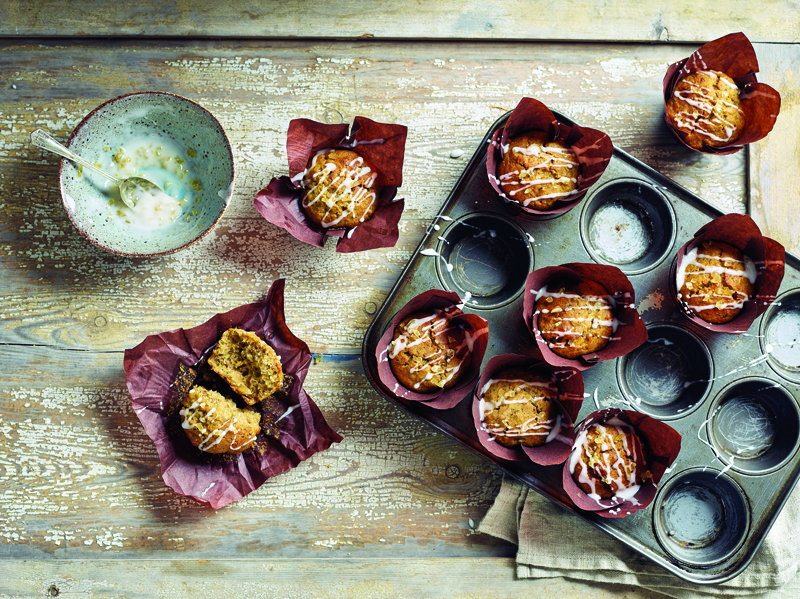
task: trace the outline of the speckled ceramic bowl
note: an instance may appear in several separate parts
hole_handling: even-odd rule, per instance
[[[223,128],[212,114],[194,102],[172,94],[157,92],[143,92],[121,96],[105,103],[90,113],[75,129],[68,142],[69,148],[111,174],[130,176],[132,169],[161,186],[167,194],[181,202],[179,214],[160,221],[131,214],[119,199],[119,190],[104,177],[65,160],[61,163],[60,184],[63,204],[74,225],[90,242],[110,252],[132,256],[151,256],[175,252],[200,239],[216,224],[231,200],[235,176],[232,149]]]

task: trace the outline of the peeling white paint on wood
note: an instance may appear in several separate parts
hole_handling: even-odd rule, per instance
[[[328,38],[374,38],[518,40],[565,40],[654,42],[711,40],[735,30],[747,31],[753,40],[796,42],[800,39],[792,13],[798,9],[792,1],[768,0],[755,7],[747,0],[730,0],[723,9],[709,0],[680,0],[669,3],[609,3],[598,0],[584,0],[570,4],[568,9],[560,2],[547,0],[537,3],[535,17],[522,16],[516,5],[498,0],[443,0],[433,3],[398,2],[365,11],[363,1],[337,0],[327,3],[325,12],[308,0],[264,4],[255,0],[240,1],[233,6],[204,1],[160,3],[145,0],[133,8],[87,0],[85,9],[77,12],[67,0],[41,0],[34,5],[12,3],[0,6],[0,34],[15,36],[79,35],[182,36],[201,34],[212,36],[278,37],[297,36]]]
[[[724,157],[699,156],[678,145],[663,125],[661,83],[666,64],[691,52],[691,46],[559,44],[520,44],[348,43],[328,41],[111,40],[65,41],[3,41],[0,80],[14,84],[0,88],[0,203],[5,216],[0,226],[0,362],[6,365],[0,385],[0,559],[0,572],[21,573],[20,560],[34,559],[36,574],[11,589],[21,593],[50,579],[87,596],[105,579],[86,565],[78,582],[67,583],[69,570],[42,564],[49,558],[142,558],[157,548],[165,558],[355,557],[509,556],[513,548],[473,532],[500,484],[499,470],[383,400],[364,378],[359,358],[363,333],[490,125],[525,95],[532,95],[583,124],[607,131],[616,144],[725,210],[743,211],[747,194],[745,153]],[[122,370],[122,351],[151,333],[199,324],[214,314],[259,299],[277,277],[287,277],[286,310],[290,328],[324,359],[310,368],[306,388],[345,440],[218,513],[173,493],[161,480],[156,453],[130,406]],[[135,90],[158,88],[189,97],[215,113],[228,133],[237,159],[237,185],[230,208],[213,233],[183,252],[151,260],[121,259],[90,246],[73,228],[60,205],[57,159],[29,146],[29,132],[42,126],[64,139],[86,114],[108,98]],[[252,208],[252,196],[274,176],[286,173],[285,131],[292,117],[348,122],[357,114],[410,126],[401,196],[407,200],[398,246],[352,255],[306,246],[261,218]],[[108,576],[124,587],[122,568]]]

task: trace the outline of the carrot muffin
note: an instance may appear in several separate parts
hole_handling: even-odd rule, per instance
[[[550,374],[538,373],[521,368],[510,368],[495,375],[486,384],[482,390],[480,408],[481,417],[485,430],[499,443],[507,447],[516,447],[520,445],[531,447],[543,445],[559,432],[561,416],[556,405],[553,401],[559,394]]]
[[[701,318],[709,323],[720,324],[729,322],[738,316],[747,300],[752,297],[757,274],[753,261],[731,245],[717,241],[708,241],[690,251],[682,258],[677,270],[676,283],[679,299]]]
[[[184,397],[180,414],[182,426],[192,444],[200,450],[210,453],[223,453],[236,454],[241,453],[252,446],[260,429],[259,422],[262,415],[251,409],[240,409],[233,401],[216,392],[197,385]]]
[[[744,128],[744,117],[739,98],[739,89],[733,80],[723,73],[714,71],[699,71],[689,75],[677,83],[671,96],[666,103],[666,112],[679,131],[686,133],[685,142],[693,148],[701,150],[703,146],[716,147],[734,142],[739,136]]]
[[[595,499],[609,499],[616,496],[624,497],[634,495],[639,486],[651,478],[640,440],[630,425],[616,418],[612,418],[605,422],[592,425],[579,435],[574,444],[569,464],[570,471],[574,481],[586,494]]]
[[[252,332],[232,328],[224,332],[208,360],[209,366],[227,382],[230,387],[248,403],[252,405],[269,397],[283,386],[283,373],[280,358],[271,347]]]
[[[533,131],[513,138],[509,141],[498,169],[499,186],[508,198],[526,207],[538,210],[546,210],[555,204],[557,200],[573,196],[577,188],[579,163],[575,154],[565,145],[557,141],[548,141],[548,136],[545,132]]]
[[[400,322],[395,329],[389,348],[389,358],[390,366],[396,378],[405,388],[424,393],[437,391],[453,387],[464,372],[462,365],[468,353],[466,334],[463,328],[454,324],[445,312],[437,309],[430,312],[412,314]]]
[[[537,294],[535,312],[538,316],[538,329],[551,351],[562,357],[571,359],[601,350],[608,344],[617,326],[610,299],[605,289],[600,285],[592,281],[585,281],[578,284],[553,281]]]
[[[378,193],[380,189],[376,184],[378,174],[373,166],[364,158],[353,150],[327,149],[319,152],[311,158],[302,181],[304,192],[301,203],[304,212],[313,221],[326,228],[344,228],[355,227],[372,217],[378,205]]]

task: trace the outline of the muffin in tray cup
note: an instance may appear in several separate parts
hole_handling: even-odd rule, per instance
[[[565,492],[579,509],[590,511],[607,518],[622,518],[647,507],[656,495],[657,486],[665,472],[676,459],[680,450],[681,436],[667,424],[637,412],[611,408],[590,413],[576,430],[576,437],[570,454],[563,468],[562,481]]]
[[[694,237],[679,249],[671,267],[669,278],[672,298],[683,314],[701,327],[718,332],[738,334],[746,332],[758,316],[766,310],[778,294],[785,268],[785,251],[781,244],[761,234],[760,229],[748,215],[728,214],[713,220],[697,231]]]
[[[351,128],[346,124],[326,124],[307,119],[295,119],[290,122],[287,137],[289,176],[273,178],[267,187],[256,194],[253,206],[266,220],[286,230],[298,240],[323,248],[328,237],[340,238],[335,251],[345,253],[394,246],[399,236],[398,226],[404,207],[404,199],[394,199],[401,184],[407,128],[402,125],[380,123],[357,115]]]
[[[589,189],[602,175],[613,154],[613,144],[606,134],[590,128],[560,123],[552,112],[540,101],[530,98],[523,98],[511,114],[503,128],[494,133],[487,154],[486,168],[490,183],[503,201],[519,210],[520,216],[533,220],[547,220],[563,214],[579,203]]]
[[[473,419],[481,445],[493,455],[508,460],[529,460],[541,465],[561,464],[568,456],[575,438],[574,423],[583,402],[583,379],[580,371],[574,368],[552,366],[536,357],[508,354],[493,357],[484,368],[473,397]]]
[[[599,361],[614,359],[628,353],[645,342],[648,336],[644,323],[636,310],[634,290],[628,278],[615,266],[596,264],[571,263],[536,270],[527,277],[523,307],[523,318],[536,343],[544,361],[553,366],[574,368],[585,371]]]
[[[488,343],[488,322],[477,314],[463,314],[461,301],[456,293],[439,290],[431,290],[414,297],[395,315],[377,344],[376,355],[378,366],[378,377],[389,393],[400,399],[419,402],[436,409],[449,409],[461,402],[470,392],[476,381]]]
[[[729,154],[737,152],[745,145],[763,139],[773,128],[780,110],[781,100],[779,93],[767,84],[757,82],[758,63],[754,48],[744,33],[733,33],[705,44],[685,59],[670,65],[663,80],[663,89],[666,122],[679,141],[687,147],[699,152],[713,154]]]
[[[302,387],[311,361],[311,354],[307,345],[289,330],[284,319],[284,279],[274,282],[264,300],[233,309],[191,329],[179,329],[146,337],[138,346],[124,352],[124,370],[133,408],[146,432],[156,446],[165,483],[177,492],[218,509],[256,490],[268,479],[289,469],[342,439],[326,422],[319,409]],[[282,388],[269,397],[250,406],[222,383],[219,388],[226,396],[205,388],[216,374],[207,366],[208,358],[225,332],[231,329],[249,331],[268,344],[279,358],[283,373]],[[197,439],[194,428],[211,427],[212,415],[225,413],[222,433],[217,438],[205,431]],[[192,389],[197,396],[188,401]],[[240,420],[237,430],[233,430],[236,419]],[[236,398],[237,407],[229,397]]]

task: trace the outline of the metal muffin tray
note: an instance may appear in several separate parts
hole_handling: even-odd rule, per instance
[[[507,121],[508,113],[491,127],[365,334],[362,350],[363,365],[371,384],[387,399],[492,462],[517,479],[580,516],[679,577],[695,583],[712,584],[729,580],[745,570],[776,518],[800,476],[800,338],[800,260],[787,253],[785,274],[778,299],[743,335],[715,333],[698,326],[678,310],[670,293],[669,272],[677,251],[704,224],[723,213],[618,148],[604,174],[575,209],[548,221],[520,219],[514,206],[502,202],[488,182],[485,161],[491,135]],[[521,318],[525,279],[534,269],[566,263],[592,261],[615,265],[627,274],[635,290],[637,307],[648,328],[649,341],[624,357],[599,363],[584,372],[585,400],[576,423],[600,407],[634,409],[665,421],[682,435],[681,454],[660,481],[658,495],[649,507],[622,519],[606,519],[574,507],[561,487],[562,466],[540,466],[530,462],[505,461],[488,453],[479,443],[472,416],[472,392],[453,409],[441,410],[395,397],[377,378],[376,344],[392,318],[412,297],[434,288],[457,292],[464,302],[464,311],[477,313],[489,321],[489,343],[484,362],[501,353],[529,354],[536,343]],[[557,120],[572,125],[570,120],[556,113]]]

